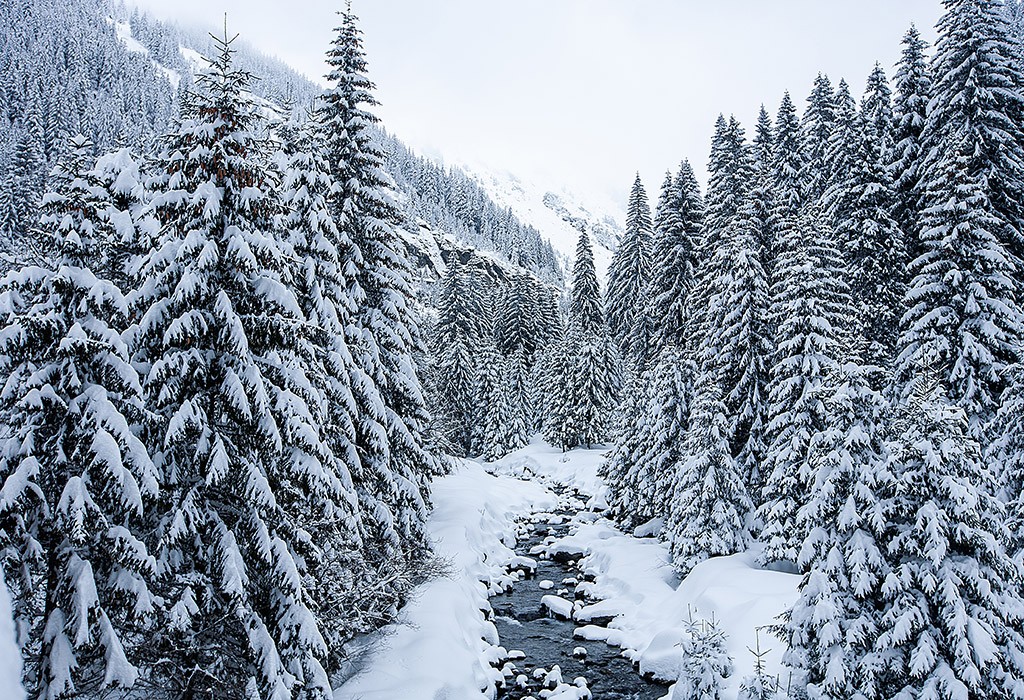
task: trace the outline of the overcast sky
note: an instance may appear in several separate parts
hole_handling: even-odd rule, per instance
[[[835,83],[844,76],[858,97],[876,59],[891,78],[904,32],[913,21],[930,42],[941,10],[940,0],[499,0],[353,0],[365,34],[371,77],[378,85],[379,113],[388,129],[422,152],[509,171],[553,187],[562,185],[623,202],[635,172],[639,170],[653,199],[665,172],[686,156],[703,176],[713,124],[718,113],[735,114],[750,132],[762,101],[773,114],[786,88],[801,107],[818,71],[826,72]],[[299,0],[292,2],[260,0],[133,0],[159,17],[219,26],[226,11],[231,31],[317,80],[324,74],[323,59],[342,0]]]

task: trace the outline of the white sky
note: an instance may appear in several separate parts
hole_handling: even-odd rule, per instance
[[[639,170],[653,201],[665,171],[687,156],[702,176],[716,115],[735,113],[751,136],[759,104],[764,102],[773,115],[786,88],[801,108],[819,69],[836,82],[844,76],[858,98],[874,61],[880,61],[891,79],[903,34],[913,21],[931,43],[941,0],[496,0],[353,0],[365,34],[371,77],[378,85],[379,113],[388,129],[420,151],[538,179],[547,187],[563,186],[623,204],[635,172]],[[323,61],[343,0],[130,0],[159,17],[219,26],[226,11],[231,31],[317,80],[324,74]]]

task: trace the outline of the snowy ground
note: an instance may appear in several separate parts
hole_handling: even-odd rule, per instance
[[[424,585],[399,622],[372,643],[360,674],[344,683],[335,693],[335,700],[435,699],[464,700],[493,697],[492,688],[501,675],[490,664],[502,655],[493,625],[485,619],[490,610],[489,596],[507,582],[505,571],[513,559],[515,521],[533,512],[554,509],[557,499],[544,483],[566,484],[589,497],[588,509],[601,510],[607,490],[597,472],[602,459],[601,450],[562,452],[539,441],[488,466],[466,460],[457,473],[437,481],[434,490],[435,509],[429,525],[438,553],[452,563],[450,576]],[[676,678],[686,620],[713,619],[728,636],[728,648],[736,664],[725,698],[735,698],[741,678],[752,672],[757,630],[771,624],[795,599],[799,577],[755,567],[753,553],[713,559],[698,566],[681,582],[675,577],[665,545],[654,538],[623,534],[609,521],[584,510],[575,520],[575,529],[548,549],[584,555],[580,566],[595,578],[587,593],[601,601],[576,611],[577,636],[604,640],[616,646],[644,672],[668,681]],[[766,659],[769,673],[781,673],[782,644],[762,629],[759,648],[771,650]]]
[[[477,462],[465,461],[457,472],[434,483],[434,509],[428,526],[437,554],[449,561],[451,575],[423,585],[415,598],[404,610],[401,621],[383,632],[366,660],[362,671],[335,691],[335,700],[459,700],[489,696],[482,691],[493,687],[502,675],[490,665],[499,653],[494,625],[485,618],[490,609],[488,594],[504,586],[507,568],[513,561],[514,532],[516,520],[534,511],[555,508],[558,499],[540,484],[509,477],[490,476]]]

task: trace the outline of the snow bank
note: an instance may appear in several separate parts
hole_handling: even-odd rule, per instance
[[[685,635],[685,624],[688,620],[713,619],[728,637],[727,647],[736,664],[725,698],[735,698],[742,678],[753,672],[754,657],[747,649],[756,647],[756,630],[777,622],[777,617],[795,602],[800,576],[762,569],[756,565],[756,551],[714,558],[697,565],[682,582],[678,582],[665,544],[646,537],[642,539],[623,534],[605,519],[581,525],[571,537],[574,548],[586,541],[588,554],[581,562],[584,574],[595,579],[586,592],[601,601],[578,610],[574,618],[581,623],[611,620],[605,628],[589,624],[577,630],[578,637],[603,640],[622,648],[626,657],[640,665],[640,673],[671,681],[678,677],[680,654],[678,645]],[[783,644],[764,630],[760,634],[760,647],[772,650],[765,658],[769,674],[781,673]]]
[[[736,665],[724,698],[736,698],[742,677],[752,673],[755,659],[748,649],[756,647],[759,627],[761,650],[772,650],[764,657],[768,673],[787,676],[782,666],[783,643],[762,629],[779,621],[778,616],[796,601],[800,576],[757,567],[756,550],[727,557],[719,557],[700,563],[680,582],[671,563],[667,546],[655,538],[664,525],[659,519],[643,524],[630,537],[616,528],[613,523],[592,512],[580,512],[574,519],[575,528],[570,534],[538,550],[568,559],[584,554],[579,566],[592,582],[581,582],[575,590],[598,602],[574,609],[573,618],[580,625],[575,633],[578,638],[603,641],[622,648],[625,656],[640,665],[640,671],[666,681],[677,679],[681,654],[678,644],[684,637],[687,620],[713,619],[728,637],[727,648]],[[588,507],[599,510],[608,492],[599,471],[606,449],[562,451],[545,443],[538,436],[530,445],[487,466],[497,473],[564,484],[592,497]]]
[[[515,520],[536,511],[557,508],[556,496],[539,484],[486,473],[478,463],[464,460],[456,473],[433,482],[434,510],[427,526],[438,555],[450,562],[450,576],[423,584],[402,614],[400,622],[390,626],[368,655],[360,673],[344,682],[335,692],[334,700],[415,700],[491,698],[501,674],[489,664],[498,658],[496,629],[486,618],[491,609],[487,593],[504,583],[506,567],[514,562]]]
[[[578,449],[565,452],[544,442],[540,435],[535,435],[529,445],[489,464],[488,469],[495,473],[528,479],[539,476],[541,480],[562,484],[592,498],[591,507],[604,505],[607,488],[597,471],[604,460],[606,449],[596,449],[588,450]]]
[[[26,697],[21,684],[21,657],[20,652],[15,642],[15,638],[11,604],[6,584],[0,570],[0,698],[7,700],[22,700]]]

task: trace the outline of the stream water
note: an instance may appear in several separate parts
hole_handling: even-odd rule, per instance
[[[539,698],[541,690],[555,688],[558,680],[551,672],[557,666],[563,683],[588,688],[594,700],[657,700],[668,692],[665,686],[645,681],[617,648],[602,642],[574,638],[575,622],[554,617],[540,602],[544,595],[557,595],[570,601],[575,599],[574,588],[583,578],[575,560],[557,561],[529,554],[547,541],[568,534],[571,519],[584,504],[577,499],[559,493],[562,506],[550,516],[528,525],[528,531],[518,539],[516,553],[536,559],[536,570],[513,584],[511,590],[490,600],[501,644],[511,653],[506,668],[506,688],[499,690],[499,698],[513,700],[530,697]],[[553,583],[552,588],[541,588],[541,581]]]

